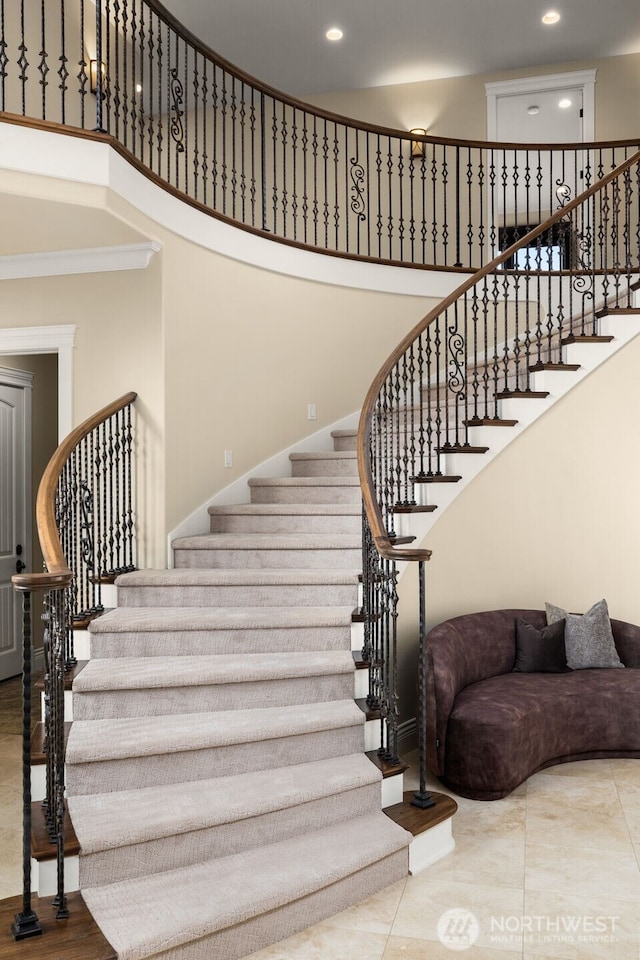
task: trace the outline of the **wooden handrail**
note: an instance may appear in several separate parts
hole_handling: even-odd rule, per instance
[[[562,207],[541,224],[534,228],[462,283],[422,319],[403,339],[384,363],[373,380],[365,398],[360,417],[357,442],[357,460],[364,505],[374,542],[381,556],[390,559],[409,561],[426,561],[432,556],[432,550],[418,548],[396,548],[392,542],[383,521],[382,512],[375,493],[370,453],[371,427],[373,412],[382,386],[397,362],[422,333],[469,290],[511,258],[518,250],[531,245],[531,241],[538,238],[635,164],[640,163],[640,150],[582,193]]]
[[[11,579],[16,590],[22,592],[32,592],[63,588],[71,584],[73,576],[63,552],[55,516],[55,495],[59,479],[65,464],[75,448],[93,429],[130,404],[134,402],[137,396],[136,392],[129,392],[98,411],[77,427],[60,443],[49,462],[40,481],[36,502],[36,523],[44,561],[47,571],[43,573],[15,574]]]

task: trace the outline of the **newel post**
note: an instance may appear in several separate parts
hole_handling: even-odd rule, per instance
[[[23,720],[22,737],[23,812],[23,902],[21,912],[17,913],[11,929],[14,940],[20,940],[43,934],[37,915],[31,907],[31,658],[32,654],[31,629],[31,591],[17,588],[22,593],[23,603],[23,660],[22,705]]]

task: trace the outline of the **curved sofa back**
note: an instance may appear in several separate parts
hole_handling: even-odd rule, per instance
[[[468,685],[493,676],[511,672],[515,663],[516,622],[519,617],[541,629],[546,623],[545,611],[524,609],[509,609],[468,614],[451,619],[434,627],[425,638],[425,661],[427,701],[425,714],[427,763],[430,770],[437,775],[443,774],[445,744],[448,720],[457,694]],[[619,656],[626,667],[640,667],[640,626],[611,619],[612,630]]]

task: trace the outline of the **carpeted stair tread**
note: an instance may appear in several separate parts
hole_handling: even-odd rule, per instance
[[[196,941],[225,928],[236,926],[260,914],[270,912],[352,875],[408,846],[410,836],[380,811],[324,829],[220,859],[145,877],[87,889],[85,895],[87,905],[121,960],[141,960],[189,941]]]
[[[344,549],[362,549],[362,536],[334,533],[295,533],[285,534],[257,533],[253,534],[212,533],[179,538],[172,542],[173,550],[262,550],[266,551],[287,550],[299,550],[314,551]]]
[[[119,607],[92,621],[88,627],[91,634],[127,633],[132,631],[151,632],[169,630],[199,631],[265,629],[328,626],[341,626],[350,621],[353,607],[326,606],[314,607],[201,607],[160,607],[156,608],[136,607]]]
[[[354,701],[344,700],[313,704],[214,712],[98,720],[78,720],[73,723],[68,737],[66,759],[68,766],[80,764],[195,751],[223,746],[243,744],[363,725],[363,714]]]
[[[351,673],[356,668],[350,651],[321,651],[313,653],[280,653],[248,654],[243,657],[235,655],[122,658],[115,660],[98,659],[89,661],[73,683],[74,694],[94,691],[129,690],[236,683]]]
[[[212,779],[69,798],[69,809],[83,855],[243,820],[247,820],[271,812],[379,782],[382,775],[363,753],[274,769],[255,771]]]
[[[326,487],[339,486],[360,487],[360,481],[358,476],[315,476],[312,477],[251,478],[248,482],[249,487],[311,487],[322,486]]]
[[[342,460],[355,460],[357,456],[355,451],[312,451],[310,452],[303,452],[293,453],[289,455],[290,461],[333,460],[337,461]]]
[[[246,585],[255,586],[282,585],[304,585],[351,584],[358,581],[358,572],[354,569],[294,569],[248,568],[208,569],[174,568],[166,570],[142,570],[124,574],[116,579],[117,588],[128,587],[203,585],[208,586]]]

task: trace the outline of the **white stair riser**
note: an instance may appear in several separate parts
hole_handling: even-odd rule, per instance
[[[360,548],[350,549],[271,549],[260,550],[225,548],[221,549],[174,549],[175,568],[205,569],[355,569],[361,564],[362,552]]]
[[[414,837],[409,849],[409,871],[413,876],[421,872],[453,851],[455,847],[455,841],[452,835],[452,817]]]
[[[39,897],[52,897],[57,895],[57,859],[51,859],[38,861],[32,858],[31,863],[31,884],[32,892],[37,893]],[[79,874],[79,858],[78,855],[64,857],[64,882],[65,892],[69,893],[80,889]]]
[[[403,774],[388,777],[382,780],[382,809],[386,808],[403,801]]]
[[[366,698],[369,692],[369,673],[368,669],[357,669],[355,672],[355,699],[361,699]]]
[[[364,645],[364,622],[353,622],[351,625],[351,650],[354,651],[360,652]]]

